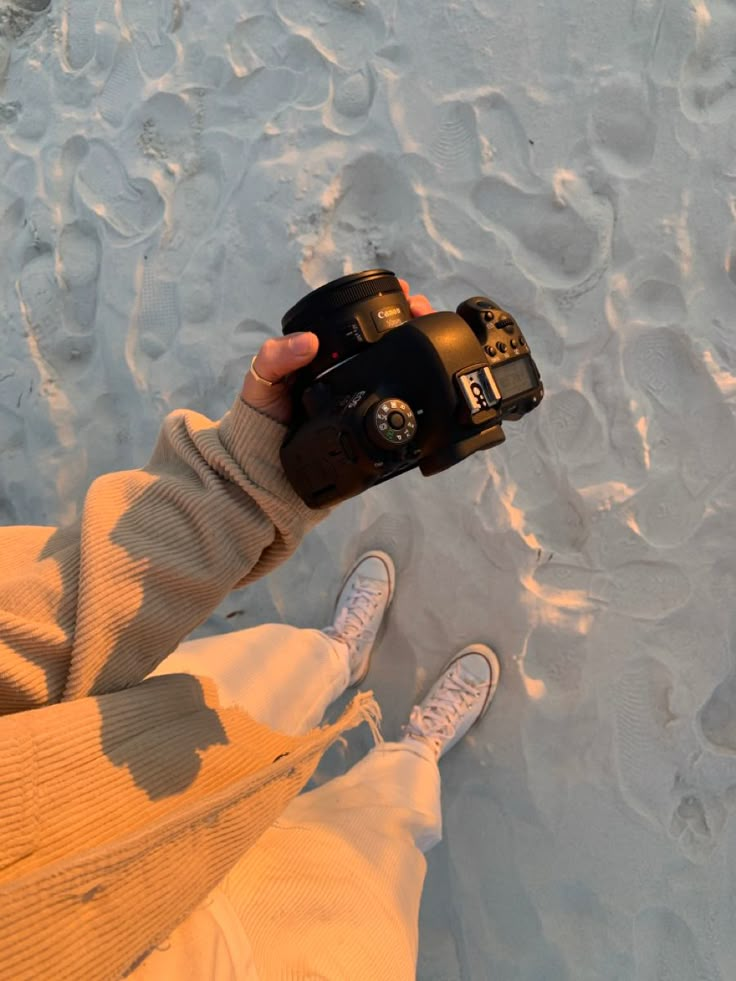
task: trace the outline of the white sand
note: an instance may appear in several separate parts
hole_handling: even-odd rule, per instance
[[[730,981],[736,977],[736,623],[735,334],[736,270],[736,8],[725,0],[635,0],[628,4],[472,0],[458,4],[391,0],[52,0],[13,0],[0,8],[7,72],[0,98],[0,522],[57,523],[74,518],[89,482],[102,472],[144,464],[164,413],[184,405],[217,417],[227,408],[260,341],[279,332],[280,315],[310,288],[350,271],[377,265],[393,269],[444,310],[472,294],[488,293],[515,313],[533,347],[548,393],[542,407],[522,423],[507,426],[507,444],[428,480],[415,471],[347,503],[274,575],[228,600],[200,634],[271,620],[322,627],[347,562],[367,546],[390,548],[400,573],[390,625],[368,681],[384,707],[386,738],[395,738],[409,708],[450,653],[476,638],[496,646],[505,668],[497,700],[483,725],[443,762],[445,841],[431,853],[421,921],[420,979]],[[351,764],[369,745],[360,731],[324,761],[318,780]]]

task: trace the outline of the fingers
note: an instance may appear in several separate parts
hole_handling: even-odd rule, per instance
[[[409,302],[410,309],[412,316],[417,317],[435,312],[430,302],[426,296],[422,295],[411,296],[408,281],[399,278],[399,282],[404,293]]]
[[[319,341],[316,334],[308,332],[301,336],[307,339],[308,343],[305,351],[300,351],[294,347],[295,337],[271,338],[264,342],[254,362],[255,369],[261,377],[269,381],[275,382],[284,378],[313,360],[319,348]]]
[[[435,312],[430,302],[426,296],[422,295],[417,295],[409,297],[409,305],[412,316],[417,317],[423,316]]]

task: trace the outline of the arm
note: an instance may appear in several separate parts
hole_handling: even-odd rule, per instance
[[[293,490],[281,468],[279,452],[287,427],[238,399],[218,424],[193,411],[177,410],[165,418],[150,462],[143,469],[102,475],[89,487],[80,520],[67,529],[18,527],[0,528],[0,715],[48,704],[118,690],[140,683],[197,625],[203,622],[230,591],[263,577],[291,556],[307,533],[332,512],[310,510]]]

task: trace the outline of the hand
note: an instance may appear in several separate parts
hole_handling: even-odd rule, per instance
[[[319,349],[319,338],[313,332],[304,332],[299,338],[306,338],[307,348],[302,353],[294,349],[293,343],[297,335],[280,338],[270,338],[264,342],[253,363],[255,369],[265,380],[282,383],[270,387],[257,380],[249,371],[246,375],[241,393],[242,401],[277,421],[288,425],[292,415],[291,389],[296,371],[313,361]],[[429,300],[423,295],[410,296],[409,283],[400,279],[401,288],[408,300],[412,317],[419,317],[434,312]]]

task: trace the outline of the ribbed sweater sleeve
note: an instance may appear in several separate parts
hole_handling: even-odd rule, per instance
[[[233,590],[261,578],[293,555],[305,534],[328,516],[331,510],[313,511],[300,500],[283,473],[278,453],[287,428],[238,399],[221,421],[215,422],[192,410],[176,410],[165,418],[149,463],[140,469],[102,475],[89,486],[79,519],[70,528],[0,527],[0,714],[13,713],[62,701],[121,690],[140,683]]]

